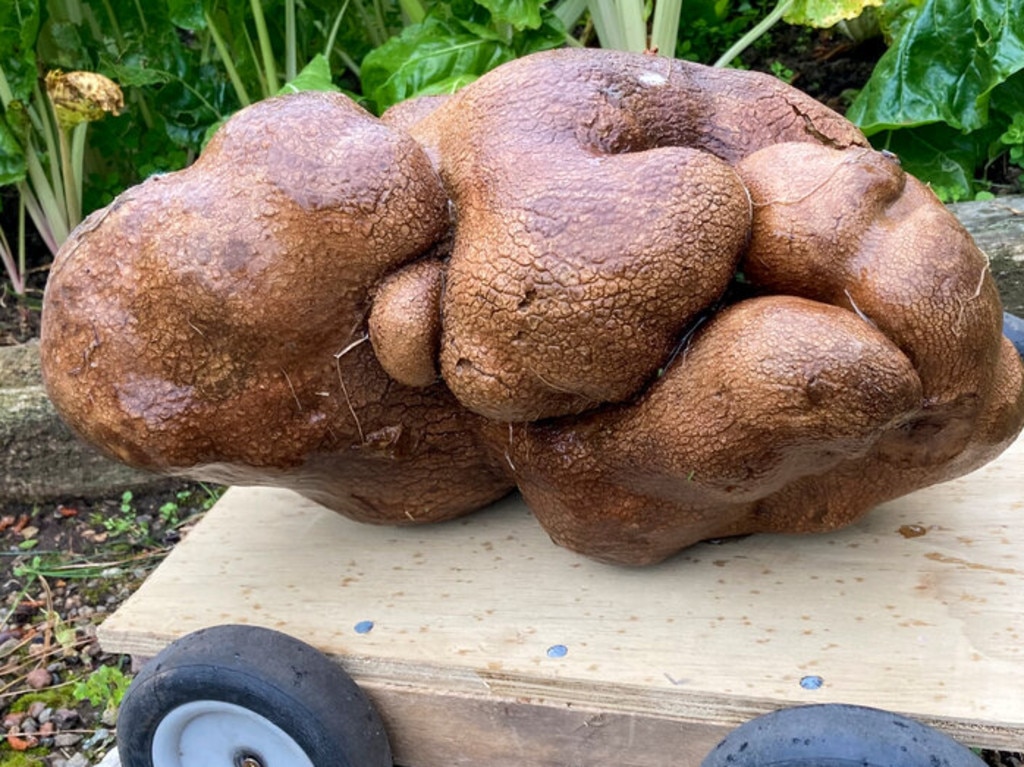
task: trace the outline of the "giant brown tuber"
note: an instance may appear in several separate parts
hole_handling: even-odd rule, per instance
[[[227,122],[195,165],[130,189],[76,230],[55,261],[46,293],[42,345],[47,388],[60,413],[85,438],[134,466],[217,481],[286,486],[357,520],[398,524],[437,521],[473,511],[517,487],[554,541],[600,560],[634,564],[656,562],[701,539],[765,531],[810,532],[845,526],[884,500],[966,473],[997,456],[1019,433],[1024,417],[1022,362],[1000,332],[1001,309],[986,259],[938,199],[839,115],[769,76],[611,51],[563,50],[528,56],[486,75],[454,96],[409,102],[376,119],[339,94],[301,93],[254,104]]]

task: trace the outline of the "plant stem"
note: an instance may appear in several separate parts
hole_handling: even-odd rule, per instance
[[[111,25],[118,48],[122,51],[126,48],[122,32],[118,23],[116,15],[108,0],[103,0],[103,6],[107,13],[108,19]]]
[[[372,0],[372,5],[377,26],[380,31],[381,40],[385,40],[388,38],[387,25],[385,21],[382,6],[380,0]]]
[[[356,78],[360,77],[361,67],[351,56],[344,51],[339,51],[339,57],[347,68],[354,74]]]
[[[651,37],[651,47],[661,55],[667,57],[674,57],[679,31],[679,22],[681,14],[682,0],[659,0],[655,6]]]
[[[86,146],[86,135],[88,128],[88,122],[83,122],[73,128],[71,139],[71,152],[72,176],[75,182],[77,198],[79,202],[78,216],[71,226],[76,226],[82,219],[84,212],[82,208],[83,202],[84,169]]]
[[[625,34],[627,49],[636,52],[642,52],[648,48],[646,26],[644,16],[644,0],[618,0],[619,21]]]
[[[46,146],[46,156],[51,159],[49,163],[50,179],[47,189],[52,189],[53,197],[58,200],[65,198],[60,167],[58,142],[61,130],[57,122],[53,106],[48,94],[44,96],[37,82],[34,86],[34,102],[39,105],[37,118],[34,122],[38,133],[42,136]],[[42,202],[43,190],[38,189],[38,182],[33,180],[37,192],[40,196]]]
[[[420,0],[399,0],[399,4],[409,23],[414,24],[421,23],[424,19],[426,15],[426,11]]]
[[[42,218],[42,222],[33,217],[34,222],[41,232],[48,229],[52,236],[52,243],[48,242],[55,255],[56,249],[67,237],[69,230],[61,207],[55,194],[37,157],[34,149],[30,147],[26,154],[28,177],[35,192],[37,202]],[[27,189],[29,185],[22,182]]]
[[[219,109],[207,99],[193,86],[179,77],[178,80],[182,86],[214,114],[215,114],[218,120],[223,119],[224,116]]]
[[[104,35],[96,16],[91,7],[85,7],[81,9],[80,14],[88,25],[94,39],[99,40],[104,39]]]
[[[67,19],[76,25],[80,25],[83,20],[83,16],[81,4],[76,0],[65,0],[57,3],[58,8],[62,10]]]
[[[0,67],[0,105],[2,105],[5,111],[14,99],[14,95],[1,64]]]
[[[261,0],[249,0],[252,11],[257,33],[266,81],[266,95],[274,95],[279,91],[280,86],[263,9]]]
[[[337,35],[340,29],[340,25],[349,4],[350,0],[345,0],[341,8],[336,16],[329,33],[323,51],[324,57],[329,60],[336,41]]]
[[[259,64],[259,56],[248,29],[243,29],[243,38],[248,50],[249,55],[253,61],[257,76],[259,80],[260,98],[266,98],[273,94],[268,89],[267,79],[262,67]]]
[[[26,180],[17,184],[17,188],[20,198],[24,203],[31,219],[47,247],[52,254],[56,254],[59,245],[38,200]]]
[[[617,22],[618,14],[614,0],[591,0],[588,4],[591,16],[601,47],[620,50],[626,49],[625,37]]]
[[[73,228],[81,218],[81,206],[78,194],[78,185],[74,175],[71,144],[68,130],[61,129],[59,133],[60,155],[58,160],[61,171],[64,189],[65,208],[67,225],[69,230]]]
[[[18,264],[16,264],[8,241],[1,228],[0,230],[0,258],[11,282],[15,294],[19,296],[24,295],[25,290],[24,277],[24,268],[19,269]],[[21,205],[22,219],[24,207]]]
[[[295,0],[285,0],[285,80],[289,82],[295,79],[298,71],[297,60],[297,41]]]
[[[18,221],[18,267],[22,291],[23,294],[26,287],[27,272],[26,245],[26,207],[25,200],[19,196]]]
[[[567,31],[571,30],[578,22],[587,8],[587,0],[562,0],[553,10],[554,15],[558,17]]]
[[[132,99],[138,108],[144,124],[147,129],[153,129],[154,125],[154,121],[148,105],[140,90],[136,88],[132,88]]]
[[[377,27],[375,21],[370,15],[365,6],[363,0],[357,0],[356,7],[361,17],[363,29],[372,44],[373,47],[380,47],[385,41],[384,30]]]
[[[239,75],[225,42],[219,33],[208,11],[204,11],[204,17],[212,39],[226,70],[241,106],[245,107],[251,104],[251,100]]]
[[[641,52],[647,48],[646,29],[643,0],[590,0],[589,7],[592,20],[602,47],[626,51]]]
[[[795,0],[780,0],[772,12],[742,37],[721,56],[712,66],[719,67],[726,67],[747,48],[762,36],[781,19],[793,4]]]
[[[141,5],[140,0],[135,0],[135,5],[137,13],[138,14],[143,33],[148,35],[149,31],[147,21]]]

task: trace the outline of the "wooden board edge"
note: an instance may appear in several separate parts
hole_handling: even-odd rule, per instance
[[[441,664],[384,662],[377,659],[331,655],[372,698],[400,738],[408,731],[421,733],[426,718],[441,732],[450,726],[455,734],[462,730],[479,732],[488,721],[494,729],[488,737],[501,739],[499,730],[507,725],[509,707],[522,708],[525,717],[545,715],[562,722],[561,727],[580,727],[579,711],[600,715],[621,732],[642,730],[650,736],[677,745],[676,730],[685,734],[685,739],[717,743],[728,731],[750,719],[799,702],[691,692],[684,690],[661,690],[612,684],[600,685],[570,678],[539,678]],[[913,712],[893,711],[914,718],[968,746],[992,749],[1019,749],[1024,741],[1024,721],[1018,726],[994,726],[986,721],[923,716]],[[105,651],[150,659],[177,637],[154,633],[120,632],[108,620],[98,628],[98,638]],[[406,737],[403,753],[412,752],[416,765],[454,764],[458,762],[429,761],[444,738],[424,734],[423,755]],[[595,736],[593,747],[607,751],[612,745]],[[540,767],[566,764],[556,761],[535,763]],[[521,761],[494,762],[498,765],[527,764]],[[417,711],[408,706],[406,700],[418,700]],[[819,702],[844,702],[823,698]],[[439,707],[448,713],[435,714]]]

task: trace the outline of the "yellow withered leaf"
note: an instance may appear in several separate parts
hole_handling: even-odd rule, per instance
[[[50,71],[46,76],[45,81],[46,90],[54,107],[58,122],[62,129],[69,129],[83,122],[91,122],[101,118],[106,114],[120,114],[124,106],[124,99],[122,90],[115,82],[100,74],[86,71],[74,71],[66,73],[58,69]]]

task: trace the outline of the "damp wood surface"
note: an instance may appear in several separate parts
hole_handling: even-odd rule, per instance
[[[281,489],[232,488],[125,605],[99,627],[103,649],[147,658],[187,631],[222,623],[258,624],[290,633],[338,659],[371,696],[385,718],[398,763],[410,767],[450,765],[545,767],[559,765],[696,765],[730,729],[754,716],[783,706],[824,702],[863,704],[914,716],[973,746],[1019,750],[1024,746],[1024,571],[1019,551],[1024,530],[1024,440],[1020,440],[996,461],[966,477],[884,504],[848,530],[816,536],[761,536],[697,545],[659,566],[632,570],[595,563],[553,545],[515,495],[463,520],[428,527],[396,529],[355,524]]]

